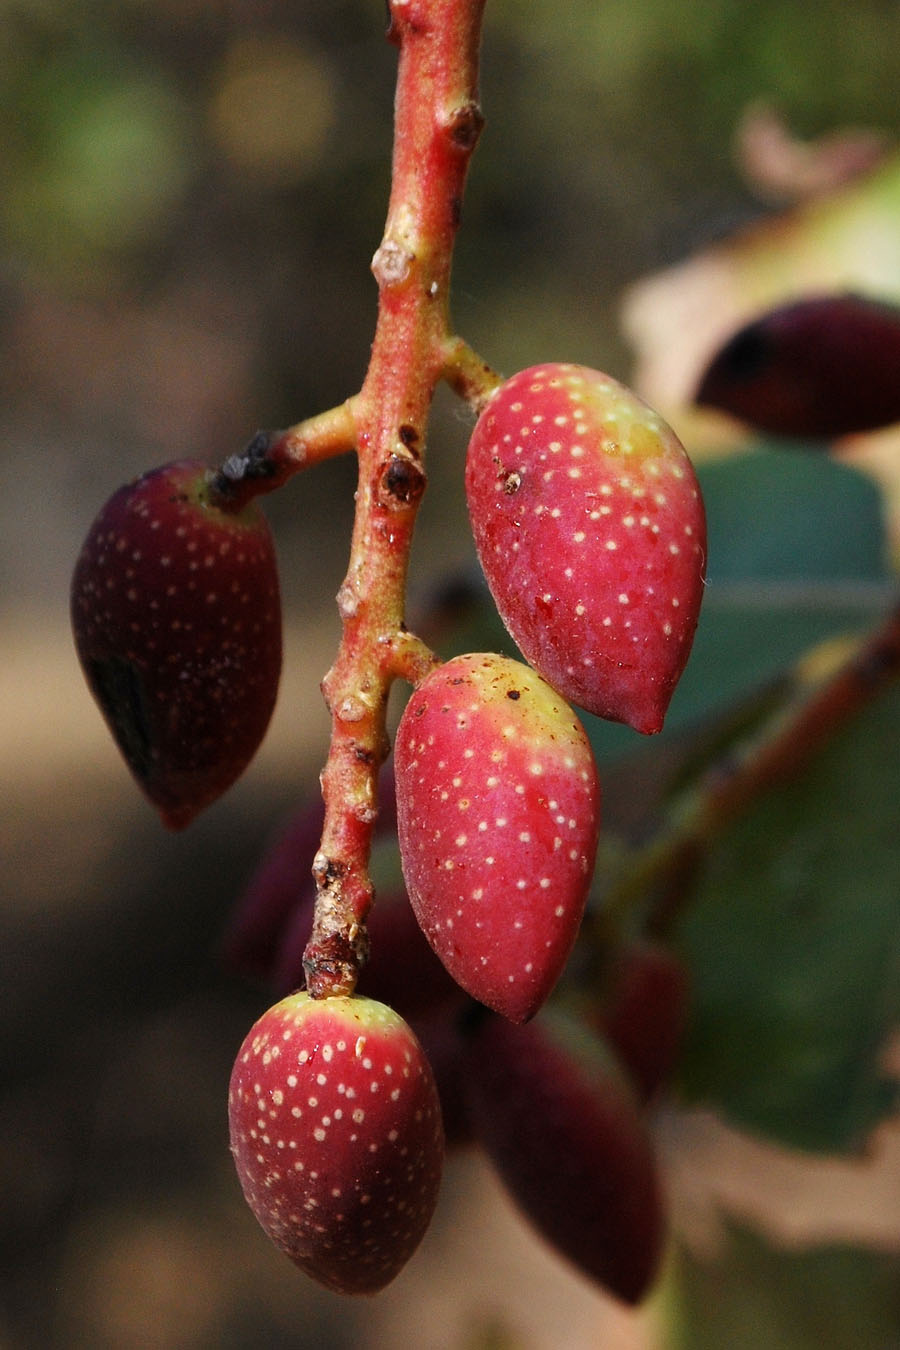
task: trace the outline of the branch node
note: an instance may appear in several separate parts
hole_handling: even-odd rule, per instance
[[[485,119],[479,104],[472,99],[456,107],[449,113],[444,125],[451,145],[456,149],[470,154],[475,148],[485,123]]]
[[[376,280],[381,288],[399,285],[408,278],[415,259],[415,254],[392,239],[386,239],[377,250],[372,258],[371,269]]]

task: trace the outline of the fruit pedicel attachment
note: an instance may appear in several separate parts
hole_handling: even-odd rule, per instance
[[[672,430],[613,378],[578,365],[547,362],[502,381],[452,329],[448,307],[451,259],[467,168],[482,127],[476,75],[483,0],[391,0],[389,37],[399,49],[392,187],[384,237],[372,261],[380,304],[369,369],[360,390],[341,406],[255,441],[214,468],[187,461],[156,468],[112,496],[89,530],[71,587],[74,634],[86,679],[135,779],[168,826],[182,829],[240,776],[263,738],[275,700],[281,661],[280,601],[273,543],[256,499],[318,461],[346,451],[358,455],[359,485],[348,572],[338,595],[343,641],[322,686],[333,723],[323,780],[324,824],[312,864],[316,895],[300,985],[254,1024],[236,1058],[228,1097],[232,1153],[248,1205],[272,1240],[309,1275],[341,1293],[375,1292],[395,1277],[425,1233],[436,1203],[444,1151],[440,1097],[451,1106],[443,1071],[436,1077],[422,1044],[447,1046],[423,1021],[419,1037],[396,1011],[354,990],[368,953],[369,869],[389,690],[397,678],[413,687],[395,737],[396,816],[404,883],[421,932],[460,989],[459,1000],[442,1003],[453,1093],[463,1097],[465,1118],[536,1228],[580,1268],[627,1302],[641,1299],[654,1278],[664,1225],[654,1160],[636,1093],[596,1028],[540,1013],[571,952],[585,909],[599,830],[600,790],[589,742],[572,705],[656,733],[690,651],[705,577],[705,515],[692,466]],[[442,379],[477,413],[465,470],[465,489],[477,551],[494,600],[525,662],[487,652],[443,661],[404,626],[406,576],[414,521],[425,486],[426,429],[432,396]]]

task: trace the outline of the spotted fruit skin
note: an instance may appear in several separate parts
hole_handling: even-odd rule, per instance
[[[250,1030],[235,1060],[229,1090],[229,1123],[232,1154],[247,1203],[267,1235],[299,1268],[323,1285],[343,1294],[374,1294],[395,1278],[418,1246],[430,1222],[438,1196],[444,1156],[444,1138],[437,1090],[427,1059],[410,1027],[387,1006],[359,995],[318,1000],[297,992],[270,1008]]]
[[[544,1002],[559,977],[578,933],[594,865],[600,814],[600,789],[589,743],[579,720],[561,697],[525,664],[497,654],[463,654],[435,669],[417,686],[401,717],[395,741],[395,771],[401,860],[409,898],[425,936],[454,979],[474,998],[517,1023],[529,1019]]]
[[[467,451],[466,482],[468,507],[479,558],[500,615],[526,659],[568,699],[595,714],[650,734],[660,730],[673,692],[690,653],[703,591],[706,551],[705,514],[698,484],[686,452],[672,430],[627,388],[601,372],[570,364],[547,364],[521,371],[499,387],[477,422]]]
[[[236,514],[218,508],[208,497],[208,470],[198,462],[179,461],[154,470],[116,491],[91,526],[75,567],[71,591],[71,614],[76,647],[86,680],[136,781],[170,828],[181,829],[239,778],[261,742],[275,704],[281,668],[282,642],[280,595],[273,537],[255,501]]]
[[[499,1018],[485,1018],[469,1038],[463,1070],[470,1126],[522,1213],[557,1251],[621,1301],[635,1305],[650,1290],[658,1268],[666,1230],[665,1206],[653,1146],[629,1085],[600,1042],[563,1017],[545,1011],[527,1026],[515,1026]]]

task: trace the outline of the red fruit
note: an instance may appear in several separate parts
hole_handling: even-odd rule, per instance
[[[702,500],[690,461],[677,437],[649,407],[611,377],[578,365],[551,364],[520,371],[498,389],[478,420],[469,445],[466,478],[469,511],[479,558],[500,615],[527,660],[564,696],[593,713],[649,733],[660,731],[672,693],[687,661],[697,623],[704,579],[707,534]]]
[[[853,294],[811,297],[772,310],[754,319],[733,335],[712,360],[701,381],[696,401],[739,417],[758,429],[780,436],[829,439],[879,428],[900,421],[900,308]]]
[[[230,1078],[229,1113],[231,1148],[246,1201],[268,1236],[295,1264],[326,1287],[342,1293],[375,1293],[394,1279],[420,1243],[435,1209],[445,1146],[437,1090],[427,1059],[409,1026],[394,1011],[368,998],[338,996],[316,1001],[298,992],[269,1009],[250,1030],[239,1052]]]
[[[569,955],[581,921],[595,859],[600,791],[589,742],[577,718],[561,697],[524,664],[492,653],[459,656],[431,672],[416,688],[402,716],[396,735],[395,768],[401,860],[411,904],[427,939],[455,980],[473,997],[518,1023],[532,1016],[548,996]]]
[[[476,1135],[518,1205],[544,1238],[581,1270],[621,1300],[636,1304],[649,1289],[658,1267],[665,1233],[664,1205],[653,1148],[628,1085],[600,1044],[560,1017],[543,1015],[527,1026],[518,1027],[491,1017],[475,1030],[467,1051],[465,1070],[470,1117]]]
[[[209,470],[187,460],[155,469],[113,494],[92,525],[74,570],[71,599],[75,643],[87,682],[136,781],[170,827],[180,829],[239,778],[261,742],[275,704],[281,664],[281,616],[276,560],[270,531],[255,501],[236,514],[219,508],[209,497]]]
[[[647,1103],[670,1079],[676,1066],[686,1030],[690,978],[685,965],[675,953],[657,943],[635,942],[622,952],[612,971],[606,1005],[597,1023],[628,1073],[641,1099]]]

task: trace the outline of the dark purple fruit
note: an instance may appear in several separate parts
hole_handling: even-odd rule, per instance
[[[827,440],[876,429],[900,421],[900,308],[852,294],[808,298],[767,312],[740,329],[717,353],[700,382],[696,401],[734,415],[761,431],[781,436]]]
[[[580,1027],[546,1012],[529,1024],[517,1025],[488,1014],[472,1034],[466,1053],[465,1078],[471,1126],[522,1212],[554,1248],[620,1300],[634,1305],[647,1293],[657,1272],[665,1234],[664,1205],[653,1147],[629,1084],[599,1041]]]
[[[210,499],[210,472],[200,463],[185,460],[157,468],[117,491],[104,506],[90,529],[75,568],[71,594],[72,623],[78,655],[89,686],[136,781],[170,828],[181,829],[239,778],[261,742],[275,704],[281,665],[281,610],[274,544],[266,520],[255,501],[236,513],[222,509]]]

